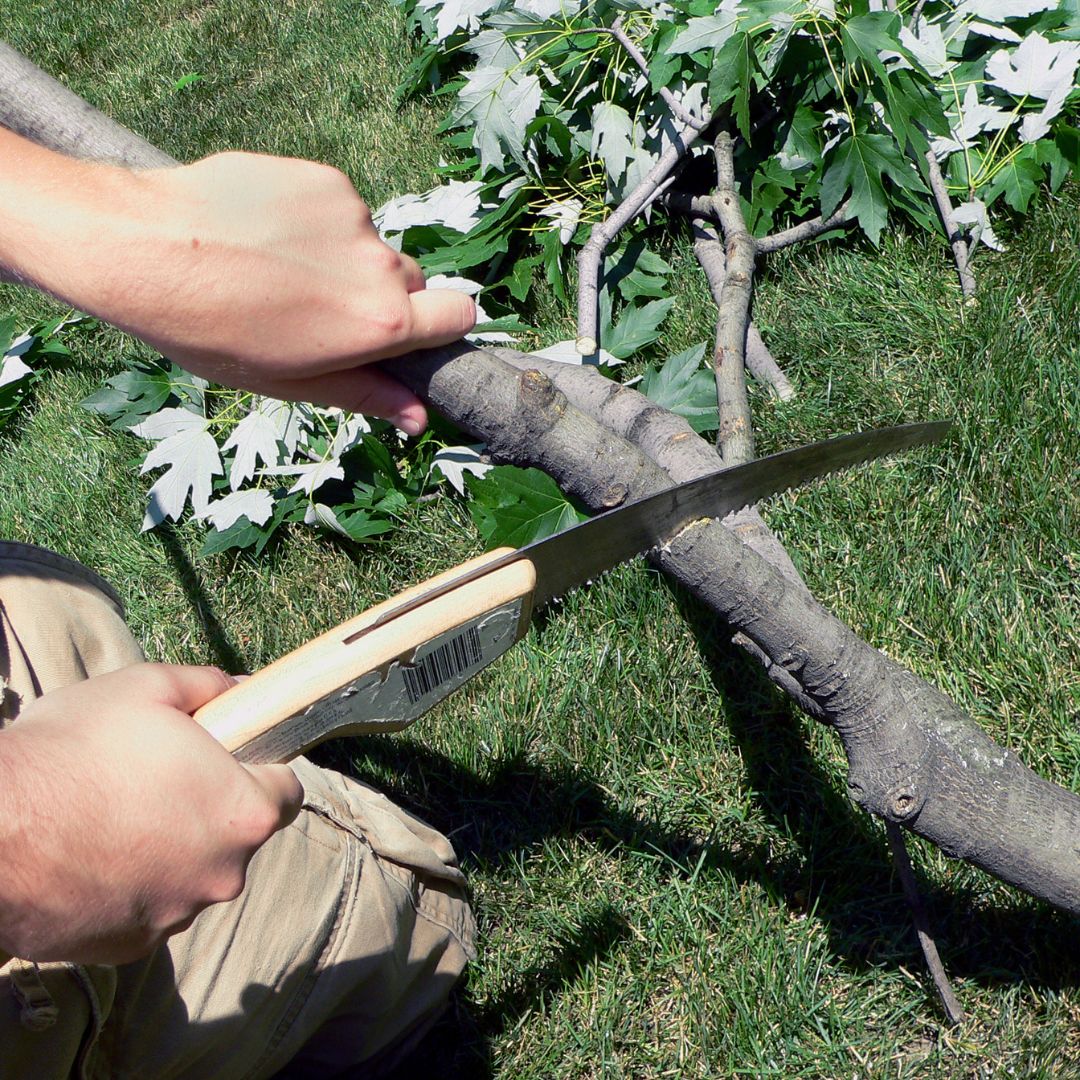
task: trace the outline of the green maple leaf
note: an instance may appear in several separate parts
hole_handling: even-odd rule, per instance
[[[887,72],[879,56],[880,51],[906,52],[899,42],[898,35],[900,24],[898,16],[890,12],[872,12],[849,19],[841,28],[841,38],[844,55],[848,64],[855,68],[861,62],[882,79],[887,78]]]
[[[949,126],[939,97],[925,80],[910,71],[900,70],[892,72],[886,80],[875,89],[875,95],[885,108],[889,125],[899,146],[910,145],[915,153],[922,155],[930,148],[924,130],[943,136],[949,135]]]
[[[709,89],[710,103],[714,112],[733,99],[733,110],[739,130],[748,141],[750,137],[749,100],[753,84],[752,77],[757,66],[756,60],[749,34],[741,30],[727,40],[716,55],[709,77]]]
[[[711,370],[706,370],[701,367],[706,345],[702,343],[667,359],[660,368],[647,367],[639,386],[640,391],[656,403],[685,418],[698,433],[715,430],[717,426],[717,399],[715,378]]]
[[[876,246],[887,220],[890,198],[884,182],[886,177],[899,188],[909,191],[925,191],[918,175],[901,154],[893,139],[885,135],[855,133],[840,144],[822,179],[821,203],[823,216],[830,216],[850,192],[850,208],[866,234]]]
[[[550,477],[536,468],[523,469],[512,466],[496,466],[480,478],[466,473],[465,481],[472,497],[469,508],[474,521],[484,538],[487,550],[504,545],[518,547],[560,531],[586,518],[569,501]]]
[[[999,169],[981,196],[988,206],[1002,194],[1007,204],[1019,213],[1026,213],[1031,199],[1035,195],[1044,179],[1044,171],[1038,160],[1037,144],[1026,144]]]

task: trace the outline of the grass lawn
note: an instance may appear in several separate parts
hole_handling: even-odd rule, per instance
[[[944,1026],[879,825],[846,800],[842,751],[830,732],[796,713],[724,642],[721,629],[640,563],[620,568],[551,611],[513,652],[405,734],[328,746],[322,758],[375,783],[452,835],[470,877],[481,927],[481,954],[454,1011],[426,1044],[424,1067],[447,1077],[1080,1077],[1080,948],[1077,923],[918,842],[911,845],[944,960],[970,1019],[957,1030]],[[865,469],[775,502],[767,515],[818,597],[869,641],[941,687],[1048,779],[1080,788],[1080,190],[1074,183],[1011,233],[1007,254],[981,257],[979,306],[963,310],[943,249],[910,236],[887,237],[878,251],[857,244],[796,250],[770,262],[756,298],[756,318],[800,392],[786,405],[754,394],[760,451],[895,421],[953,416],[959,427],[947,449]],[[259,5],[232,0],[0,0],[3,36],[96,105],[182,159],[232,147],[321,158],[345,169],[372,203],[434,184],[440,102],[394,105],[391,91],[411,55],[396,9],[381,1]],[[465,507],[450,495],[421,505],[390,540],[359,549],[301,530],[257,560],[232,554],[196,561],[201,535],[192,526],[140,535],[146,482],[136,475],[136,445],[76,406],[138,343],[108,329],[71,335],[79,364],[49,376],[23,414],[0,434],[0,535],[46,544],[96,567],[117,585],[152,658],[253,669],[378,599],[480,550]],[[669,354],[712,336],[713,310],[686,237],[671,239],[679,304],[663,344]],[[569,336],[571,313],[544,299],[532,317],[545,343]],[[36,294],[2,288],[0,310],[28,322],[54,308]],[[174,82],[195,71],[204,77],[176,92]]]

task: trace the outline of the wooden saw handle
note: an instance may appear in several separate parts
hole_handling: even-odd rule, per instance
[[[410,598],[513,550],[504,548],[489,553],[391,598],[284,656],[198,709],[194,718],[239,759],[248,763],[285,762],[331,737],[400,730],[501,655],[527,632],[536,580],[533,564],[524,558],[449,591],[370,630],[373,621]]]

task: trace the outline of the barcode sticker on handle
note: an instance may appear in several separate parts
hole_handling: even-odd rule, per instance
[[[480,636],[475,626],[469,626],[465,630],[437,647],[430,653],[402,669],[410,703],[415,704],[423,697],[457,677],[483,665],[483,655]]]
[[[347,681],[249,742],[238,756],[245,762],[285,761],[336,731],[352,735],[401,730],[509,649],[519,639],[523,601],[519,597],[442,633],[410,653]],[[362,640],[347,647],[363,649]]]

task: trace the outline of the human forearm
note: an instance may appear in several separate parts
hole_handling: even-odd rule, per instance
[[[62,295],[65,291],[65,268],[85,257],[95,241],[115,230],[122,230],[125,182],[133,175],[122,168],[79,161],[45,149],[0,126],[0,267],[17,279]]]
[[[385,416],[414,433],[424,425],[424,408],[411,393],[368,363],[416,349],[457,340],[475,324],[475,305],[460,292],[427,290],[418,264],[383,244],[372,225],[369,210],[340,171],[311,162],[243,154],[223,154],[177,168],[138,172],[66,159],[0,130],[0,262],[71,303],[131,331],[189,369],[217,381],[282,398],[307,400]]]

